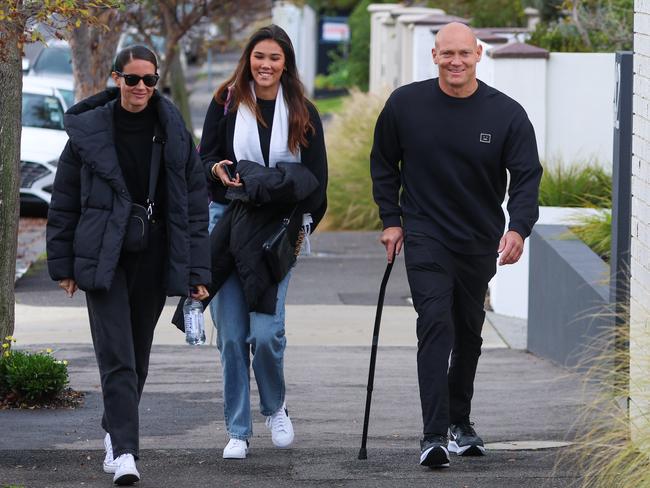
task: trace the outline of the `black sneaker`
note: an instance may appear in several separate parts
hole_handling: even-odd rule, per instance
[[[449,456],[447,447],[448,441],[447,437],[442,435],[436,436],[428,436],[421,440],[421,445],[420,464],[432,468],[449,467]]]
[[[485,455],[485,449],[483,441],[476,433],[473,427],[474,423],[451,424],[449,431],[450,431],[450,438],[448,446],[449,452],[454,452],[460,456],[480,456]]]

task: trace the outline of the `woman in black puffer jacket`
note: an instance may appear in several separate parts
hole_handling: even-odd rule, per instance
[[[54,184],[47,225],[48,272],[71,297],[79,287],[86,292],[91,331],[101,377],[104,405],[102,426],[106,430],[104,472],[113,473],[116,484],[129,484],[140,479],[134,462],[138,455],[138,406],[146,378],[154,328],[163,308],[166,296],[186,296],[192,286],[194,298],[203,299],[208,295],[204,285],[210,281],[210,263],[208,233],[207,193],[202,165],[180,114],[173,104],[155,91],[158,76],[156,56],[144,46],[132,46],[118,53],[112,75],[117,86],[77,103],[65,114],[65,127],[70,139],[61,156]],[[138,205],[151,208],[148,243],[139,249],[133,248],[130,222]],[[159,177],[149,178],[153,160],[160,161]],[[150,195],[150,179],[156,179],[154,194]],[[154,151],[154,144],[163,144],[160,151]]]

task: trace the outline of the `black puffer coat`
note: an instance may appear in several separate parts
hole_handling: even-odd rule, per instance
[[[302,224],[301,204],[320,188],[318,180],[305,165],[298,163],[278,163],[276,167],[269,168],[251,161],[239,160],[237,169],[244,186],[228,188],[227,196],[231,203],[212,231],[210,238],[212,258],[212,280],[208,286],[210,297],[203,301],[205,309],[233,271],[238,273],[249,310],[269,314],[275,314],[278,285],[273,278],[263,256],[262,245],[279,228],[282,221],[299,204],[288,228],[289,240],[295,244]],[[181,300],[172,321],[179,329],[184,330]]]
[[[113,125],[115,104],[119,102],[119,89],[108,89],[73,106],[65,115],[65,127],[70,138],[59,160],[48,217],[47,232],[48,269],[53,281],[72,277],[83,291],[109,290],[121,252],[132,203],[120,167],[114,143]],[[166,290],[168,295],[187,296],[189,286],[208,283],[211,278],[208,227],[208,199],[203,169],[192,140],[177,109],[170,101],[156,93],[151,103],[156,103],[158,120],[166,137],[161,168],[166,178],[166,215],[168,253]]]

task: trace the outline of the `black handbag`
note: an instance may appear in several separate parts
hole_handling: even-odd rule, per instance
[[[296,244],[291,242],[289,228],[296,212],[297,207],[294,207],[289,216],[284,218],[278,228],[262,245],[264,259],[269,268],[273,280],[277,283],[282,281],[296,261]]]
[[[162,147],[166,140],[160,135],[161,131],[157,123],[154,130],[149,183],[149,188],[145,206],[135,203],[132,204],[131,211],[127,225],[123,246],[124,251],[133,253],[137,252],[141,252],[147,249],[149,244],[150,227],[154,206],[154,199],[160,167],[162,154]]]

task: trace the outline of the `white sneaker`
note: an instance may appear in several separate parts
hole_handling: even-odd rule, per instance
[[[136,468],[135,460],[133,454],[123,454],[116,459],[117,466],[113,480],[114,484],[122,486],[127,485],[131,485],[140,480],[140,475]]]
[[[247,455],[249,448],[249,444],[248,440],[243,440],[239,439],[231,438],[228,443],[225,447],[223,451],[223,459],[245,459]]]
[[[105,473],[114,474],[117,468],[117,463],[114,459],[113,454],[112,444],[110,434],[107,433],[104,439],[105,457],[103,463],[103,469]]]
[[[272,441],[275,446],[281,448],[285,448],[290,446],[294,439],[294,432],[291,420],[290,420],[285,402],[280,409],[266,419],[266,426],[271,429],[272,437]]]

